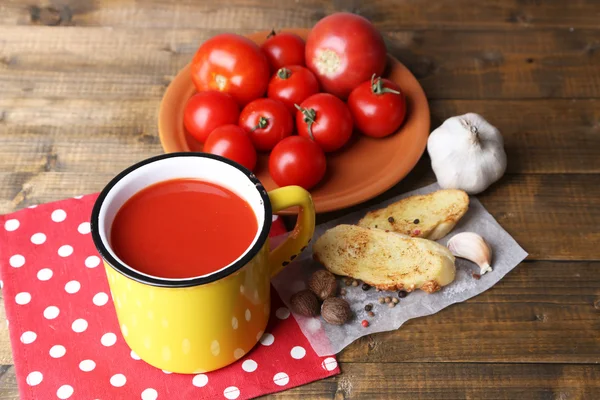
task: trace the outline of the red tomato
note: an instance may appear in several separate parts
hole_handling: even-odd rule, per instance
[[[368,136],[379,138],[387,136],[393,133],[400,127],[404,120],[406,115],[406,100],[404,95],[397,84],[386,79],[372,77],[371,81],[365,82],[354,89],[351,93],[348,100],[348,106],[352,114],[355,123],[360,131]]]
[[[348,108],[344,102],[338,98],[330,94],[324,93],[320,93],[307,98],[300,106],[297,111],[296,120],[297,131],[299,135],[312,139],[326,152],[332,152],[342,147],[350,139],[353,128],[353,123],[352,116]]]
[[[282,67],[289,65],[305,65],[305,42],[301,37],[295,34],[286,32],[277,33],[273,30],[262,46],[262,49],[266,56],[273,71],[275,71]]]
[[[290,136],[277,144],[271,153],[269,160],[269,172],[275,183],[281,187],[285,186],[294,185],[300,186],[307,190],[319,183],[325,174],[326,170],[326,160],[325,155],[320,147],[313,140],[298,136]]]
[[[233,97],[225,93],[214,91],[195,93],[187,102],[184,112],[184,125],[187,131],[197,140],[201,142],[205,142],[210,133],[215,129],[220,126],[228,124],[236,124],[240,113],[239,108]]]
[[[293,120],[292,116],[282,102],[267,98],[255,99],[242,110],[239,120],[239,124],[247,133],[256,149],[260,151],[269,151],[281,140],[291,135],[293,131]]]
[[[191,63],[191,71],[193,83],[198,91],[215,90],[231,94],[240,105],[244,105],[257,98],[263,96],[266,90],[270,76],[269,66],[266,58],[259,46],[247,38],[236,34],[224,33],[215,36],[205,42],[200,46]]]
[[[252,171],[256,165],[257,155],[250,139],[242,128],[236,125],[224,125],[215,129],[209,136],[205,143],[203,151],[209,153],[222,156],[238,163]]]
[[[294,116],[296,113],[295,104],[300,104],[308,97],[319,92],[319,85],[317,79],[311,71],[301,66],[294,65],[280,68],[272,78],[268,86],[268,97],[281,101]]]
[[[349,13],[335,13],[320,20],[310,32],[306,42],[306,65],[318,78],[323,90],[345,99],[356,86],[369,79],[373,74],[382,75],[386,62],[386,47],[382,36],[368,20],[360,16]]]

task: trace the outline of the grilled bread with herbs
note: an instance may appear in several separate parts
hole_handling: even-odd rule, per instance
[[[328,230],[317,239],[313,247],[313,258],[324,265],[326,269],[337,275],[353,277],[382,290],[408,290],[419,289],[431,293],[439,290],[453,281],[455,277],[455,258],[447,248],[431,240],[411,237],[397,233],[351,225],[342,224]]]
[[[461,190],[450,189],[441,190],[428,194],[411,196],[394,203],[385,208],[369,212],[358,222],[359,226],[392,231],[410,236],[435,240],[442,238],[451,231],[468,210],[469,200],[467,193]]]

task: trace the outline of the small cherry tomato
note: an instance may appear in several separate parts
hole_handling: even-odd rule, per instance
[[[265,94],[270,76],[269,65],[265,55],[257,44],[244,36],[228,33],[224,33],[212,37],[201,45],[197,51],[191,63],[191,76],[197,91],[215,90],[231,94],[240,105],[244,105]]]
[[[255,148],[260,151],[269,151],[281,140],[291,135],[293,131],[294,125],[292,116],[282,102],[267,98],[261,98],[253,101],[244,107],[240,115],[239,124],[247,133]]]
[[[385,137],[395,132],[403,124],[406,114],[406,99],[399,86],[392,81],[386,79],[376,78],[374,74],[371,81],[364,82],[353,90],[350,95],[348,101],[348,105],[358,129],[365,135],[377,138]]]
[[[290,136],[277,144],[274,148],[269,158],[269,172],[275,183],[281,187],[292,185],[297,185],[302,187],[307,190],[313,187],[321,181],[326,171],[326,160],[325,155],[321,148],[312,140],[298,136]]]
[[[250,139],[242,128],[236,125],[224,125],[215,129],[209,136],[204,145],[203,151],[209,153],[222,156],[238,163],[252,171],[256,165],[257,155]]]
[[[268,86],[268,97],[281,101],[295,117],[296,111],[295,104],[301,104],[307,98],[319,92],[319,85],[317,79],[311,71],[304,67],[296,65],[293,65],[280,68],[272,78]]]
[[[209,134],[215,129],[220,126],[228,124],[236,124],[240,113],[239,108],[233,97],[225,93],[214,91],[207,91],[194,94],[187,102],[184,112],[184,125],[187,131],[197,140],[204,143]]]
[[[347,143],[352,134],[353,126],[352,116],[348,108],[344,102],[338,98],[328,93],[320,93],[307,98],[297,109],[296,121],[297,131],[299,135],[312,139],[326,152],[331,152],[337,150]]]
[[[301,37],[295,34],[286,32],[277,33],[273,30],[267,37],[267,39],[261,47],[269,62],[272,71],[275,71],[282,67],[289,65],[305,65],[305,42]]]

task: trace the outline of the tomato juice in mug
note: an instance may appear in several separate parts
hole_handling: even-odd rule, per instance
[[[230,364],[251,350],[263,334],[270,314],[270,279],[302,251],[313,236],[315,217],[313,204],[309,193],[298,186],[283,187],[267,192],[254,174],[238,164],[222,157],[204,153],[171,153],[144,160],[121,172],[101,192],[94,206],[91,223],[94,242],[103,259],[107,277],[124,340],[142,359],[155,367],[173,372],[190,374],[214,370]],[[296,227],[276,249],[270,249],[268,236],[274,212],[295,206],[300,206]]]

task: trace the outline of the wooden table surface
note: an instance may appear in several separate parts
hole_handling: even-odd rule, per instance
[[[340,353],[341,375],[281,393],[274,398],[316,398],[599,399],[600,389],[600,3],[596,0],[464,0],[342,1],[302,0],[170,1],[94,0],[1,0],[0,5],[0,214],[35,204],[100,190],[111,177],[132,163],[162,152],[157,133],[157,109],[162,95],[175,73],[189,61],[200,42],[221,31],[243,32],[283,27],[310,27],[326,14],[341,10],[355,12],[371,19],[383,33],[392,52],[415,73],[430,99],[433,128],[447,117],[467,112],[479,112],[503,131],[509,161],[507,173],[500,182],[478,197],[497,220],[530,254],[529,258],[489,291],[428,317],[409,321],[399,330],[362,338]],[[0,400],[18,398],[6,325],[0,327]],[[374,201],[434,182],[426,155],[404,182]]]

